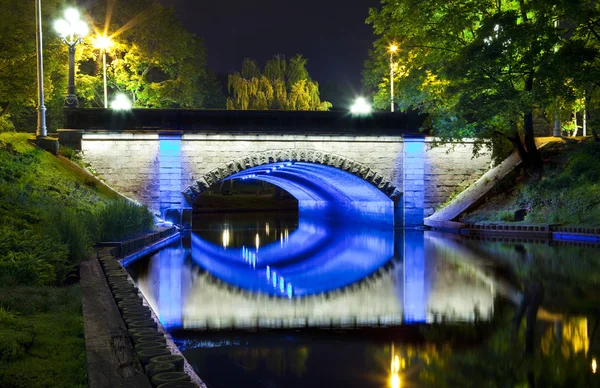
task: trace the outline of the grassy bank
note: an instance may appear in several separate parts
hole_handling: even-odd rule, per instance
[[[2,133],[0,139],[0,387],[74,387],[87,385],[80,289],[77,284],[79,263],[90,256],[94,242],[108,239],[114,240],[150,229],[152,225],[152,216],[145,208],[123,201],[119,196],[68,163],[40,150],[28,142],[28,134]]]
[[[0,288],[0,314],[0,387],[82,387],[87,385],[83,325],[81,313],[81,294],[78,285],[66,287],[37,287],[21,286]]]
[[[564,142],[553,143],[543,148],[542,152],[546,162],[543,178],[539,180],[525,176],[511,182],[506,183],[499,194],[490,199],[476,210],[464,216],[461,221],[468,223],[479,222],[520,222],[530,224],[554,224],[596,227],[600,225],[600,144],[588,141],[578,141],[569,139]]]

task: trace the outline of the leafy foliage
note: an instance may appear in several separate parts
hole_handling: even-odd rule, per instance
[[[327,110],[331,108],[331,103],[320,100],[318,83],[311,80],[306,67],[307,60],[300,55],[296,55],[288,63],[283,56],[276,56],[267,62],[262,73],[256,61],[246,58],[242,64],[242,72],[228,75],[228,91],[233,95],[227,99],[227,109],[239,109],[244,110],[251,109],[266,110],[270,109],[291,110]]]
[[[133,102],[134,107],[177,108],[224,107],[224,100],[214,74],[207,71],[205,50],[201,39],[185,30],[172,11],[154,0],[135,0],[137,1],[101,3],[91,11],[95,23],[104,22],[106,14],[111,14],[109,29],[112,33],[113,46],[107,51],[107,77],[111,93],[120,91],[128,95]],[[78,92],[84,99],[87,106],[103,106],[102,57],[100,51],[88,43],[83,48],[81,56],[82,64],[78,79]],[[97,25],[97,31],[105,31],[104,25]]]
[[[473,137],[483,141],[500,137],[510,141],[528,167],[541,168],[541,160],[533,138],[533,113],[538,109],[545,109],[556,105],[556,95],[565,90],[562,86],[583,75],[592,68],[590,64],[598,54],[598,50],[590,45],[582,48],[579,40],[568,37],[580,32],[589,34],[589,28],[583,28],[585,21],[574,17],[574,8],[579,10],[587,4],[595,14],[597,6],[577,1],[504,1],[488,0],[465,3],[434,0],[416,3],[409,0],[384,0],[381,10],[371,9],[367,22],[373,24],[375,33],[382,36],[376,41],[365,70],[365,82],[378,90],[374,101],[381,106],[389,99],[389,80],[390,66],[398,67],[394,73],[397,102],[402,109],[416,108],[430,114],[429,126],[443,139]],[[400,48],[390,60],[388,46],[395,41]],[[579,61],[566,60],[568,53],[579,53]]]
[[[13,119],[17,119],[32,112],[37,103],[37,80],[35,26],[35,2],[26,2],[15,0],[3,0],[0,6],[0,123],[5,115],[10,115]],[[43,31],[44,85],[46,96],[46,105],[50,116],[55,117],[60,115],[67,84],[67,70],[68,60],[67,53],[52,27],[51,20],[55,20],[66,4],[65,0],[50,0],[41,2],[42,24]],[[23,15],[18,17],[14,15]]]

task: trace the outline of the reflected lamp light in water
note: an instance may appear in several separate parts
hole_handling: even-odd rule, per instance
[[[226,230],[223,230],[222,237],[223,248],[227,249],[228,245],[229,247],[230,239],[230,232],[228,229],[224,229]]]
[[[402,358],[402,362],[398,354],[395,354],[395,349],[393,342],[391,345],[391,354],[390,373],[390,377],[389,384],[391,388],[401,388],[401,382],[400,371],[406,367],[404,358]]]
[[[401,386],[401,381],[399,373],[400,371],[400,364],[399,355],[394,355],[391,364],[391,368],[390,387],[393,388],[400,388]]]
[[[597,370],[597,361],[595,357],[593,359],[592,357],[591,365],[591,369],[593,374],[595,374]]]
[[[400,377],[398,373],[393,373],[390,379],[390,387],[393,388],[401,388],[401,381]]]

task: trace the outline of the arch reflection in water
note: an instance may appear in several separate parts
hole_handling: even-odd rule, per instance
[[[166,327],[211,328],[279,327],[391,325],[420,321],[460,321],[489,320],[493,314],[494,298],[502,288],[478,266],[477,259],[460,244],[440,237],[433,232],[401,231],[396,235],[396,252],[401,253],[390,262],[393,238],[388,231],[375,232],[358,229],[345,236],[340,235],[349,228],[328,229],[323,223],[318,226],[299,226],[297,233],[301,236],[309,230],[317,234],[329,234],[315,244],[327,244],[327,238],[341,250],[348,243],[361,246],[355,255],[346,250],[336,257],[336,249],[331,249],[331,257],[300,256],[289,260],[275,249],[278,243],[260,248],[256,260],[256,269],[246,263],[242,257],[221,257],[217,260],[213,255],[233,251],[230,245],[226,250],[195,235],[186,249],[181,243],[176,247],[164,249],[151,257],[146,272],[141,262],[130,271]],[[271,278],[267,278],[267,265],[260,264],[263,248],[272,252]],[[288,282],[292,287],[293,298],[288,299]],[[281,292],[281,274],[284,279],[284,288]],[[273,287],[273,271],[278,277]],[[250,252],[239,248],[236,253]]]
[[[195,233],[191,234],[192,260],[218,279],[246,291],[278,296],[304,296],[328,292],[354,283],[374,272],[394,256],[393,229],[379,229],[364,226],[352,227],[336,224],[330,221],[300,218],[298,228],[291,233],[284,242],[273,242],[258,249],[223,247],[208,242]]]

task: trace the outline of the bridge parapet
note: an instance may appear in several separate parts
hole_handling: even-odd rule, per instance
[[[405,114],[401,113],[376,112],[368,116],[355,117],[344,111],[259,111],[168,109],[133,109],[129,111],[117,111],[100,108],[65,109],[65,130],[100,131],[151,131],[218,132],[241,133],[276,133],[281,134],[292,133],[321,134],[394,135],[419,134],[424,117],[416,113]]]

